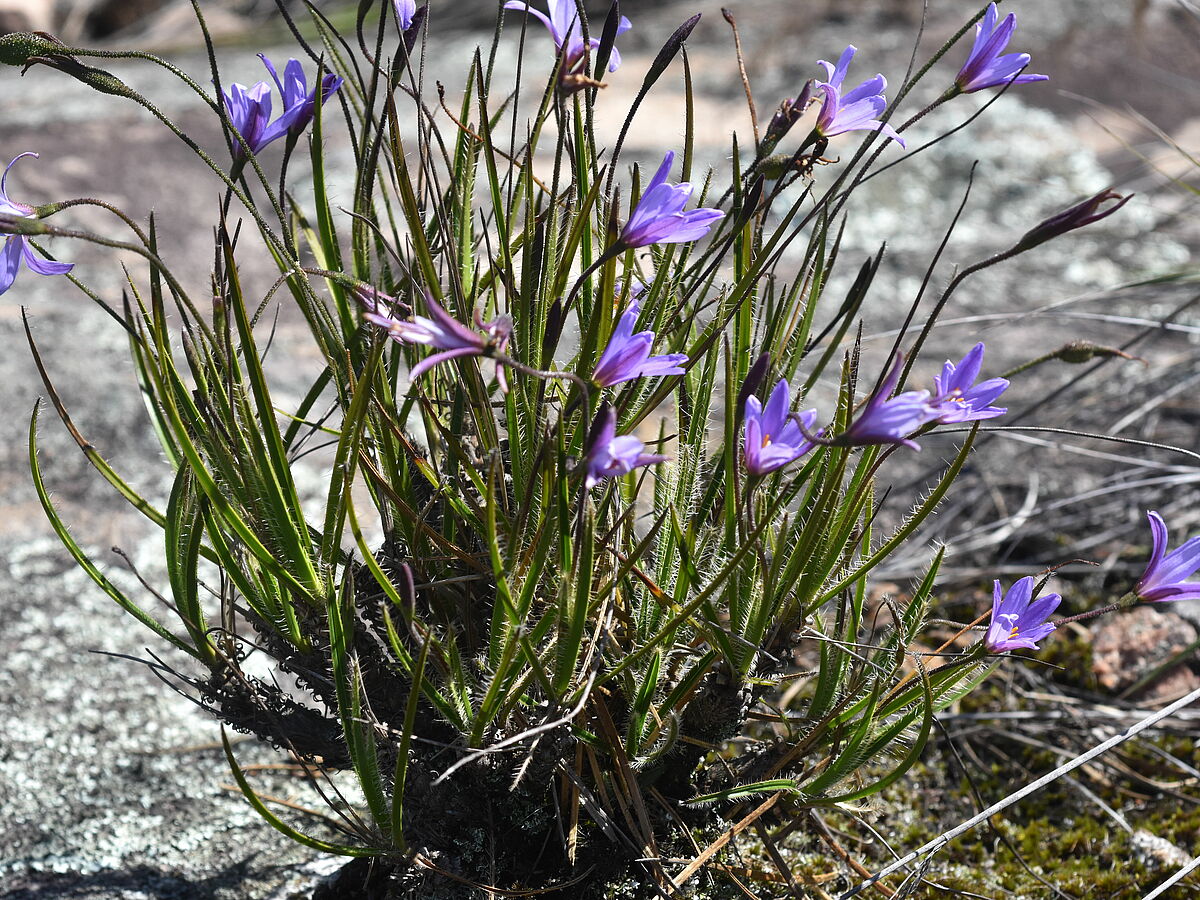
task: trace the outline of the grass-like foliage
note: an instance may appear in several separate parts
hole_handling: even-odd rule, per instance
[[[548,17],[517,2],[499,14],[494,40],[471,60],[456,101],[421,80],[423,55],[440,53],[435,9],[363,0],[339,28],[313,4],[300,22],[280,3],[301,57],[253,88],[227,84],[210,43],[214,91],[153,56],[68,48],[41,34],[0,38],[0,61],[53,66],[101,91],[141,103],[203,159],[226,193],[215,215],[211,291],[200,296],[173,276],[155,230],[118,211],[129,240],[62,229],[43,220],[83,200],[32,209],[3,197],[7,290],[22,258],[39,275],[64,274],[33,251],[38,235],[66,235],[132,251],[149,263],[110,312],[126,333],[151,420],[175,479],[164,509],[139,495],[76,429],[43,370],[58,411],[102,476],[163,532],[168,584],[161,609],[137,601],[110,583],[57,515],[38,465],[36,412],[30,434],[31,469],[47,513],[69,551],[107,593],[193,664],[173,663],[181,686],[233,730],[255,735],[305,761],[329,808],[316,818],[262,799],[226,744],[235,779],[265,820],[318,851],[373,859],[361,872],[383,896],[469,896],[484,883],[503,890],[567,887],[570,896],[691,896],[690,890],[733,891],[738,880],[720,854],[730,841],[812,806],[857,802],[894,784],[918,759],[936,713],[979,684],[1004,654],[1044,638],[1056,600],[1026,578],[998,596],[991,627],[926,664],[914,652],[936,590],[939,553],[903,601],[869,605],[868,581],[950,492],[1007,381],[987,377],[982,344],[923,387],[905,383],[940,308],[967,277],[1114,210],[1107,192],[1044,222],[955,277],[881,368],[861,366],[857,340],[881,258],[847,260],[839,247],[848,196],[902,152],[906,123],[893,114],[922,79],[951,85],[933,103],[1028,82],[1028,56],[1002,53],[1013,23],[984,8],[887,100],[882,77],[844,84],[852,48],[751,137],[736,138],[727,168],[696,172],[688,20],[663,40],[613,146],[598,146],[592,124],[627,24],[617,7],[588,21],[582,4],[552,0]],[[228,146],[206,152],[144,97],[99,67],[105,57],[135,57],[173,69],[223,127]],[[887,530],[876,524],[892,458],[929,430],[952,425],[958,438],[938,477]],[[272,394],[271,305],[294,304],[324,365],[299,406],[284,409]],[[628,158],[624,138],[643,101],[663,79],[682,79],[687,104],[664,130],[684,137],[665,161]],[[323,503],[302,502],[295,475],[302,457],[323,442],[328,483]],[[273,257],[279,278],[266,296],[247,296],[238,268],[251,253]],[[334,137],[354,152],[354,182],[331,193],[324,153]],[[312,181],[298,191],[288,167],[307,154]],[[242,666],[251,651],[273,661],[270,678]],[[840,143],[840,160],[827,158],[828,138],[850,131],[864,139]],[[501,45],[523,48],[517,70],[497,64]],[[945,54],[968,61],[952,81]]]

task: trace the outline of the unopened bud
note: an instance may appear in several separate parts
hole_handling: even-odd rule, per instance
[[[1141,358],[1133,356],[1119,349],[1095,344],[1088,341],[1079,340],[1067,343],[1057,349],[1022,364],[1003,374],[1006,379],[1044,364],[1056,361],[1072,364],[1083,364],[1097,358],[1118,358],[1146,363]]]
[[[23,66],[33,57],[56,52],[62,49],[62,45],[51,40],[48,36],[27,32],[18,32],[0,36],[0,64]]]
[[[784,100],[770,121],[760,146],[760,155],[768,155],[802,116],[807,107],[811,103],[814,87],[814,82],[811,78],[805,85],[801,93],[797,98]]]
[[[95,90],[102,93],[136,100],[140,99],[139,95],[119,78],[104,70],[81,63],[72,57],[63,55],[55,55],[47,57],[30,59],[29,64],[40,63],[56,68]]]
[[[1071,364],[1080,364],[1088,362],[1096,358],[1120,358],[1128,360],[1141,360],[1119,349],[1104,346],[1081,340],[1067,343],[1054,354],[1055,358]]]
[[[784,154],[769,156],[761,163],[758,171],[768,180],[778,180],[794,167],[795,161],[793,156]]]
[[[1024,235],[1015,247],[1017,251],[1027,250],[1053,238],[1103,219],[1113,214],[1132,198],[1133,194],[1122,196],[1111,190],[1105,190],[1045,220]],[[1108,201],[1118,201],[1106,207],[1100,208]]]
[[[751,366],[737,395],[735,409],[736,415],[741,417],[747,398],[754,394],[762,382],[770,367],[770,354],[764,351]]]

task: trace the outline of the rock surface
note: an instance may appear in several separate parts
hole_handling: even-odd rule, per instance
[[[69,561],[45,521],[29,483],[25,438],[35,398],[45,395],[25,344],[20,309],[25,305],[49,369],[84,434],[156,504],[164,501],[169,484],[114,323],[66,282],[26,274],[0,301],[0,691],[6,719],[0,757],[0,897],[204,900],[284,898],[327,866],[270,829],[231,791],[216,724],[167,688],[143,665],[108,653],[144,658],[158,647]],[[1120,344],[1183,300],[1169,284],[1064,309],[1142,321],[1142,326],[1062,316],[1052,305],[1120,281],[1184,267],[1198,243],[1190,201],[1164,189],[1074,100],[1047,86],[1002,98],[973,128],[910,160],[896,179],[878,179],[863,196],[865,216],[848,235],[844,253],[857,259],[892,241],[871,323],[897,322],[979,159],[972,200],[935,281],[944,282],[952,268],[994,251],[1063,204],[1119,181],[1144,193],[1122,216],[973,282],[948,312],[945,349],[992,334],[992,324],[1025,320],[1018,338],[988,345],[997,370],[1081,336]],[[14,170],[9,191],[30,202],[97,194],[141,218],[157,208],[164,251],[186,284],[205,285],[207,229],[220,192],[189,152],[135,108],[91,94],[57,72],[0,70],[0,109],[6,157],[29,148],[44,154]],[[1124,0],[1065,0],[1022,7],[1021,45],[1054,80],[1111,105],[1144,98],[1143,111],[1172,133],[1200,119],[1196,96],[1159,84],[1157,67],[1171,60],[1179,77],[1195,77],[1200,58],[1147,51],[1177,46],[1172,12],[1152,10],[1138,33]],[[862,76],[884,70],[897,83],[910,53],[911,29],[886,3],[831,3],[799,15],[794,0],[756,0],[737,11],[764,117],[777,98],[795,93],[818,56],[832,57],[851,40],[859,46]],[[159,535],[113,495],[90,468],[49,409],[42,410],[41,463],[66,522],[116,584],[157,613],[164,612],[108,547],[119,545],[150,584],[163,584]],[[1072,446],[1039,456],[1048,465],[1033,489],[1035,501],[1093,492],[1090,506],[1107,524],[1079,532],[1084,552],[1101,552],[1139,523],[1137,505],[1155,484],[1181,516],[1193,505],[1195,477],[1168,455],[1122,460],[1152,482],[1134,499],[1103,467],[1113,461],[1081,456]],[[1108,385],[1123,397],[1127,432],[1148,437],[1159,427],[1196,447],[1195,405],[1185,381],[1200,371],[1194,342],[1200,323],[1192,307],[1135,349],[1151,364],[1114,369]],[[966,566],[974,539],[1024,564],[1023,551],[1043,565],[1063,557],[1063,549],[1023,546],[1039,518],[1021,505],[1030,485],[1029,444],[993,442],[978,464],[986,471],[981,497],[1010,497],[1011,529],[999,539],[966,509],[949,515]],[[701,106],[698,158],[715,166],[728,155],[728,128],[747,129],[718,4],[700,4],[707,15],[691,47]],[[607,110],[623,110],[659,44],[694,4],[640,4],[623,69],[613,80]],[[147,65],[112,65],[214,152],[222,147],[215,125],[189,90]],[[679,80],[666,78],[634,125],[625,159],[651,164],[678,141]],[[1064,405],[1056,424],[1107,429],[1113,418],[1096,419],[1094,395],[1065,387],[1074,373],[1054,370],[1011,391],[1014,414],[1051,396]],[[122,261],[137,262],[94,246],[57,241],[48,246],[104,297],[119,303]],[[479,37],[446,37],[427,78],[453,84]],[[254,80],[263,74],[251,52],[222,50],[227,79]],[[974,98],[921,126],[912,147],[958,121],[984,98]],[[961,4],[935,1],[929,41],[952,33]],[[275,353],[303,352],[302,324],[282,316]],[[74,226],[109,232],[113,220],[81,208],[63,216]],[[279,385],[284,402],[300,389],[309,356]],[[202,57],[182,53],[176,61],[202,83],[209,77]],[[261,783],[304,802],[304,784],[282,778]],[[331,141],[334,173],[346,178],[349,155]],[[243,743],[243,761],[278,761],[271,753]],[[598,121],[601,143],[611,143],[620,115]],[[867,350],[881,355],[891,335],[868,336]],[[941,446],[932,441],[923,463],[937,462]],[[852,150],[848,141],[830,148],[834,157]],[[499,65],[513,62],[506,42]]]
[[[218,731],[211,719],[165,687],[145,666],[113,653],[148,659],[146,636],[66,558],[55,539],[18,540],[8,537],[0,542],[0,595],[4,604],[0,635],[6,661],[0,671],[0,695],[4,695],[5,734],[0,756],[0,897],[61,898],[222,898],[269,898],[297,880],[295,870],[313,855],[264,826],[230,783]],[[112,570],[109,577],[135,596],[140,589],[130,573]],[[243,763],[273,761],[270,754],[242,743]],[[150,557],[144,575],[157,581],[161,576]],[[151,556],[151,544],[135,545]],[[165,661],[183,665],[167,653]]]
[[[1105,620],[1093,630],[1092,639],[1093,671],[1102,687],[1113,692],[1124,691],[1183,651],[1197,639],[1197,628],[1164,604],[1136,607],[1120,616]],[[1169,702],[1200,687],[1200,675],[1184,663],[1138,692],[1136,699],[1155,704]]]

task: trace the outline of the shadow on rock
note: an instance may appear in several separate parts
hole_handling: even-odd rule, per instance
[[[0,888],[0,897],[4,900],[123,900],[135,897],[142,900],[211,900],[215,897],[238,897],[249,876],[256,870],[254,866],[255,854],[207,878],[190,879],[143,865],[120,870],[107,870],[90,874],[72,872],[54,873],[31,872],[18,875],[8,886]]]

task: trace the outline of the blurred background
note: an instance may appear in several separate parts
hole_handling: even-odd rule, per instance
[[[1000,5],[1019,17],[1012,50],[1027,51],[1050,81],[1009,91],[967,129],[914,153],[982,108],[995,94],[964,96],[909,131],[909,153],[890,147],[880,162],[901,164],[854,195],[834,299],[860,262],[888,244],[866,311],[866,356],[880,364],[970,183],[970,196],[930,284],[944,285],[954,270],[1003,249],[1040,220],[1083,197],[1110,187],[1138,195],[1118,215],[975,277],[955,295],[916,374],[921,379],[980,339],[988,342],[987,374],[996,374],[1082,338],[1138,357],[1041,366],[1016,381],[1006,396],[1009,425],[1048,426],[1198,450],[1200,440],[1200,284],[1195,252],[1200,244],[1200,11],[1191,0],[1019,0]],[[69,561],[46,522],[29,481],[27,443],[30,411],[45,392],[25,339],[23,307],[51,375],[84,435],[148,497],[161,502],[170,486],[114,322],[63,279],[23,274],[0,301],[0,694],[6,731],[0,742],[0,897],[284,898],[329,863],[269,832],[229,789],[215,724],[134,662],[94,652],[144,657],[147,637]],[[927,563],[932,541],[948,542],[945,588],[978,607],[993,576],[1015,577],[1079,556],[1100,564],[1067,568],[1053,586],[1069,598],[1064,613],[1088,608],[1136,575],[1147,544],[1144,509],[1159,508],[1179,541],[1200,529],[1198,459],[1153,447],[1031,431],[998,433],[980,442],[967,477],[938,517],[883,574],[897,591]],[[200,297],[207,283],[220,185],[179,141],[135,105],[91,92],[61,72],[0,69],[0,162],[33,149],[9,179],[9,195],[32,205],[79,196],[98,196],[141,220],[155,211],[165,259]],[[736,16],[761,120],[851,42],[859,48],[851,81],[882,71],[894,87],[902,83],[922,23],[918,65],[983,4],[970,0],[723,0]],[[621,5],[635,29],[621,39],[624,66],[610,78],[596,122],[599,143],[611,145],[650,60],[675,27],[697,11],[705,16],[687,45],[696,82],[698,168],[727,166],[732,131],[749,144],[750,123],[721,0],[628,0]],[[141,49],[163,54],[203,85],[211,79],[190,3],[179,0],[0,0],[0,31],[47,30],[69,45]],[[41,463],[62,515],[116,583],[136,597],[148,597],[137,576],[161,585],[161,539],[97,477],[50,409],[42,412]],[[1196,639],[1199,616],[1181,603],[1117,634],[1082,628],[1093,682],[1114,693],[1131,684],[1163,653]],[[255,55],[298,56],[274,0],[201,0],[226,83],[267,77]],[[474,48],[491,42],[499,1],[432,0],[425,84],[445,83],[451,107]],[[149,98],[207,150],[226,153],[216,118],[178,80],[144,61],[115,61],[106,67]],[[650,167],[682,142],[683,82],[677,64],[657,86],[634,123],[624,161]],[[282,308],[275,326],[279,404],[296,402],[318,362],[299,317]],[[108,302],[120,306],[123,263],[142,273],[138,259],[94,246],[56,240],[47,246]],[[896,496],[918,491],[954,444],[951,436],[927,439],[922,455],[895,458]],[[968,50],[960,45],[908,102],[913,112],[946,87]],[[344,142],[331,133],[327,150],[334,185],[347,185],[353,163]],[[112,234],[113,219],[82,207],[58,217],[62,224]],[[520,14],[508,14],[497,67],[514,67],[520,35]],[[1153,698],[1155,702],[1200,686],[1200,673],[1185,664]],[[531,21],[526,59],[552,65],[547,36]],[[245,256],[245,273],[261,290],[270,285],[271,269]],[[333,20],[351,26],[354,3],[318,3]],[[325,474],[315,462],[300,484],[318,498]],[[246,744],[244,762],[272,763],[273,754]],[[830,145],[830,158],[853,153],[853,134]],[[293,162],[292,179],[304,183],[303,160]],[[263,155],[268,171],[279,162],[272,147]]]

